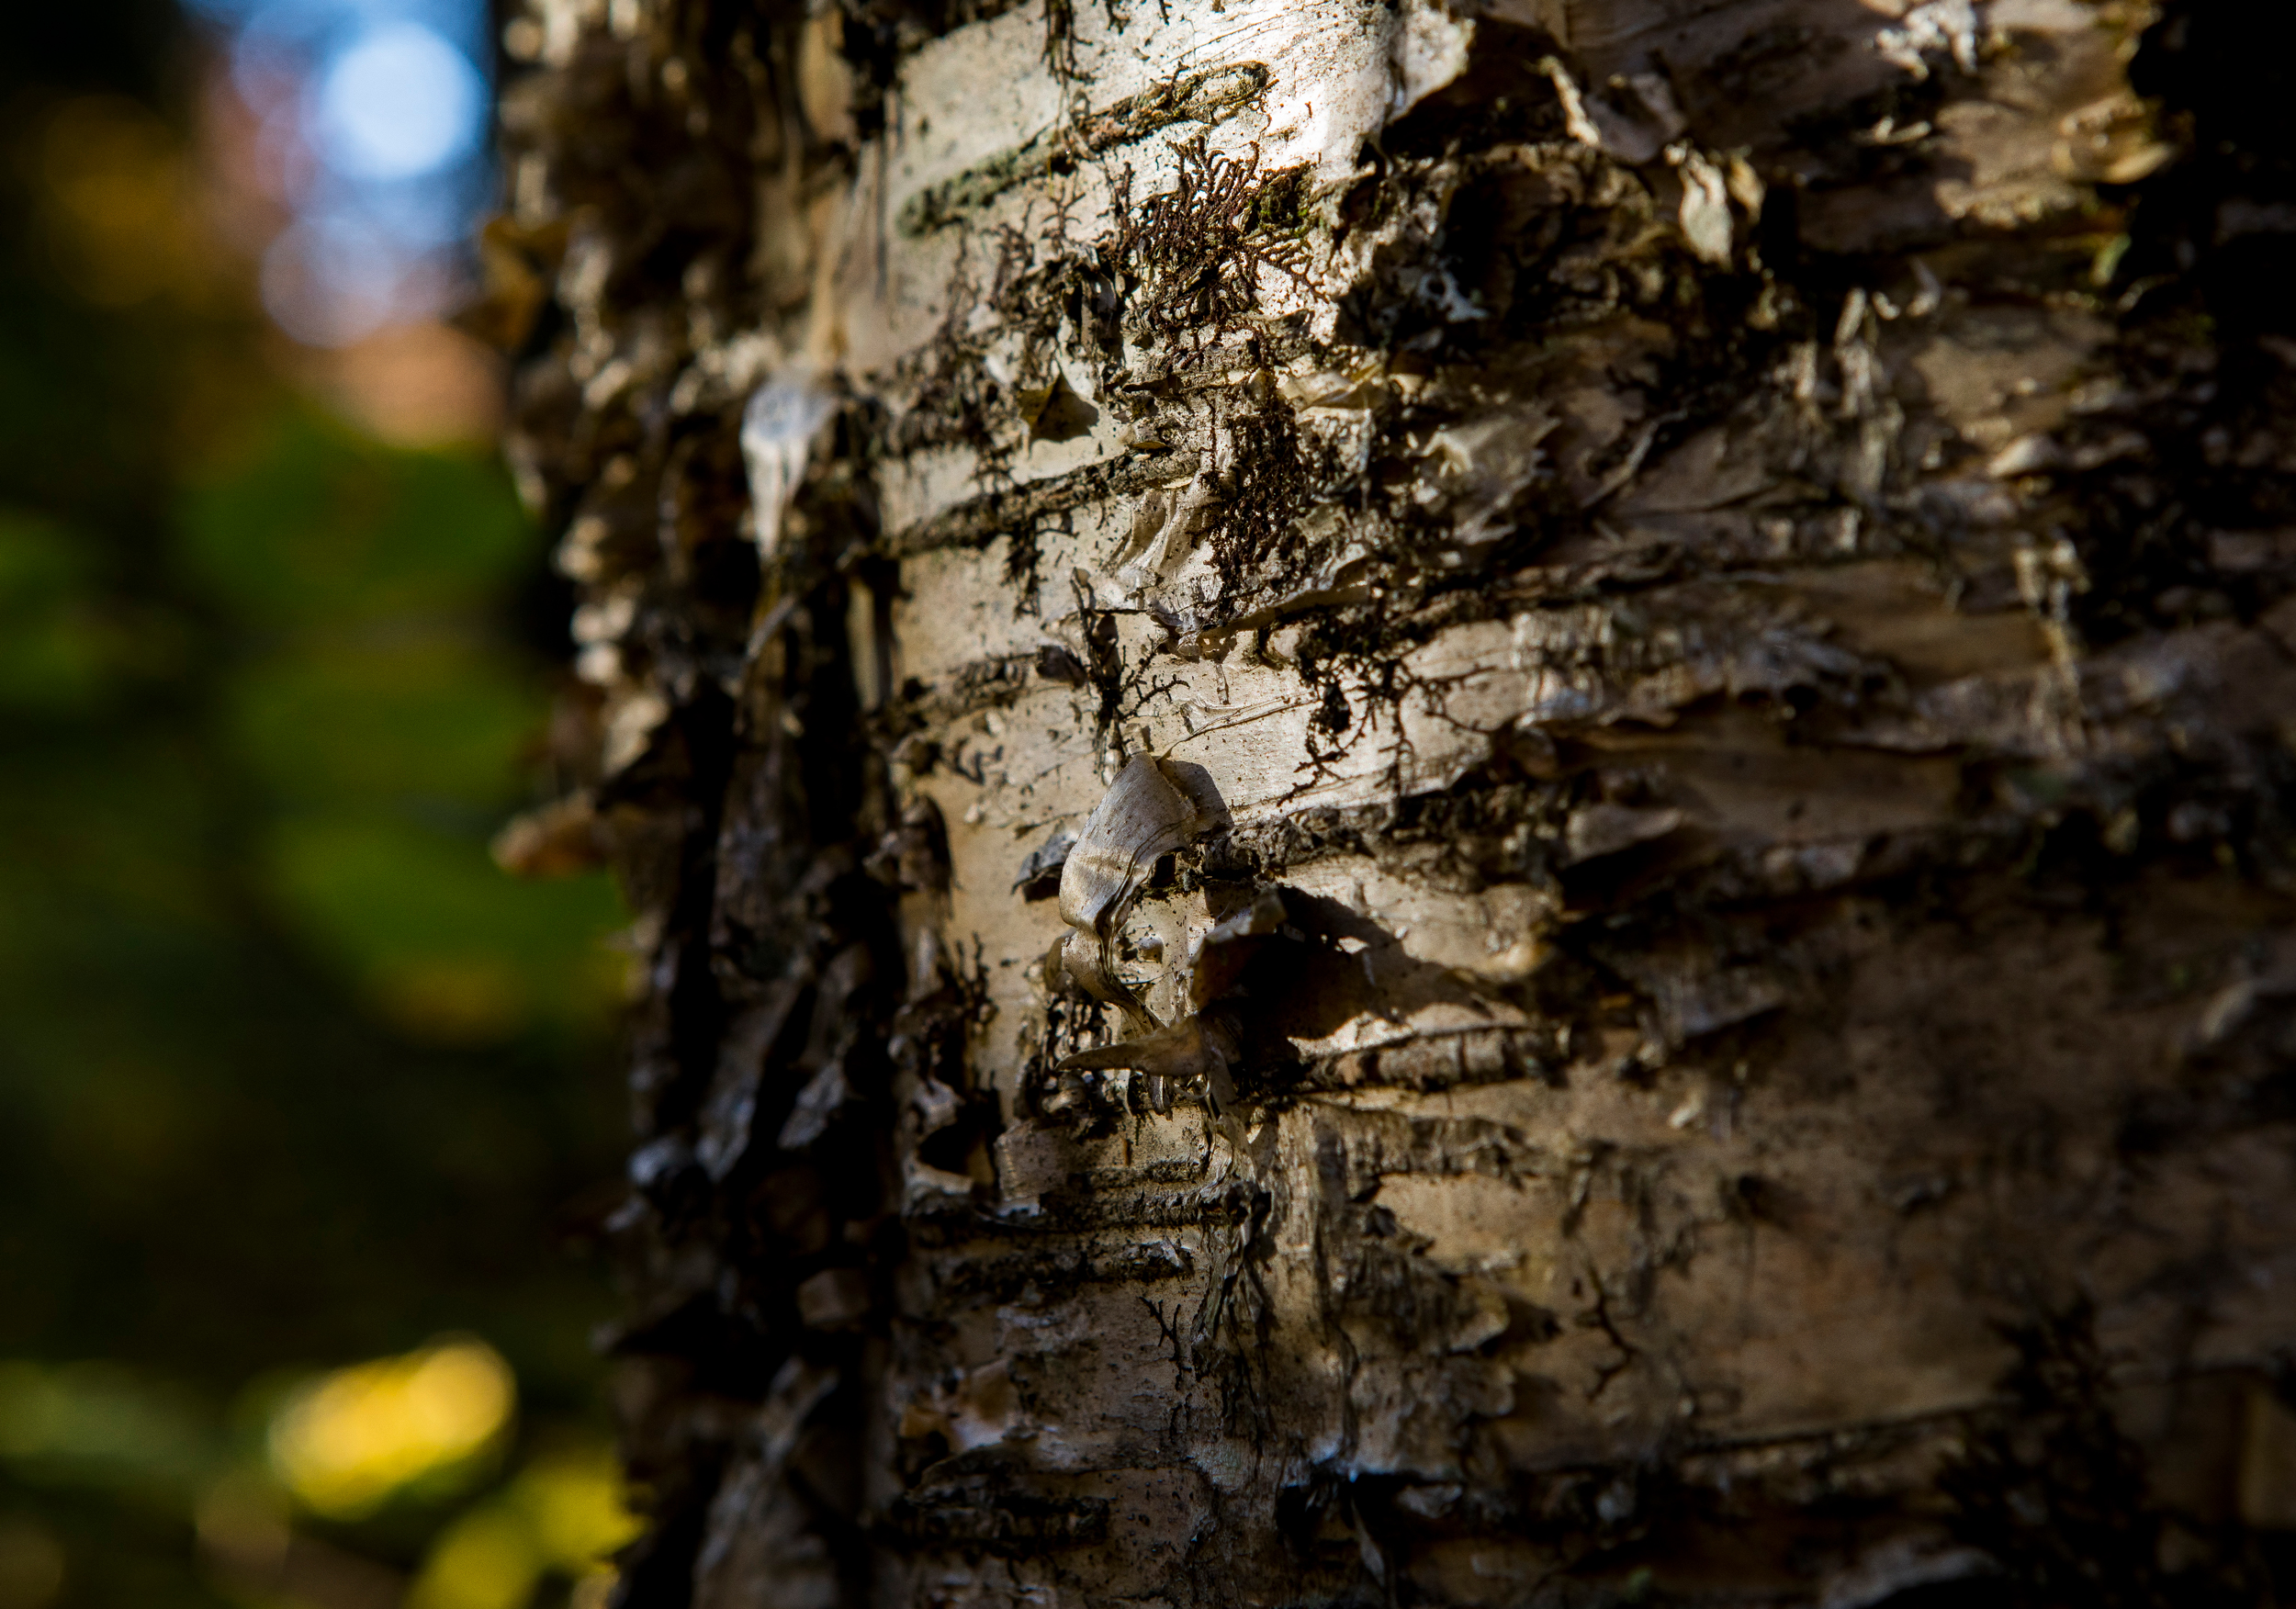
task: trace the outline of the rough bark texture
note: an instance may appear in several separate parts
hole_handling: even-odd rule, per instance
[[[750,8],[713,0],[545,0],[511,25],[510,186],[490,315],[522,354],[512,457],[583,594],[561,751],[580,791],[506,846],[531,865],[604,847],[637,908],[625,1381],[627,1449],[654,1511],[620,1589],[628,1605],[895,1604],[2264,1603],[2296,1514],[2296,1423],[2281,1393],[2296,1314],[2296,377],[2287,25],[2222,6],[2046,0],[1154,0]]]

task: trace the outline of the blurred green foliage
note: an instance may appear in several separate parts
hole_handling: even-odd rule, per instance
[[[222,707],[231,745],[274,808],[258,852],[264,884],[278,913],[411,1034],[442,1041],[485,1040],[530,1025],[589,1027],[609,996],[599,937],[617,915],[602,879],[509,887],[483,850],[512,797],[513,760],[544,719],[536,679],[489,639],[505,582],[536,561],[534,538],[499,469],[473,460],[383,448],[312,416],[286,419],[257,450],[192,489],[181,521],[190,576],[242,624],[234,659],[221,678]]]
[[[490,455],[386,447],[303,404],[264,367],[255,321],[240,304],[153,297],[124,308],[86,301],[42,238],[35,141],[51,107],[100,93],[182,128],[184,39],[171,10],[143,4],[32,8],[0,62],[0,1605],[380,1604],[417,1581],[424,1602],[454,1609],[458,1581],[491,1581],[504,1609],[568,1592],[583,1538],[611,1530],[598,1367],[586,1335],[607,1304],[594,1274],[562,1244],[591,1215],[620,1147],[609,1029],[618,972],[602,939],[624,918],[602,877],[521,884],[490,864],[489,836],[546,784],[532,757],[557,670],[515,628],[516,602],[543,572],[539,544]],[[474,1478],[420,1483],[355,1520],[312,1512],[267,1462],[267,1427],[312,1372],[411,1350],[449,1333],[481,1336],[515,1372],[518,1416]]]

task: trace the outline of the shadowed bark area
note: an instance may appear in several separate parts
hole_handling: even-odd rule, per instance
[[[2296,1421],[2282,1390],[2296,1327],[2296,343],[2287,35],[2217,6],[2053,0],[1597,0],[833,9],[543,0],[511,27],[510,184],[487,316],[521,356],[512,457],[580,587],[583,678],[558,738],[580,793],[528,835],[610,855],[636,907],[632,1193],[622,1213],[625,1444],[655,1517],[619,1588],[626,1604],[2257,1604],[2290,1589]]]

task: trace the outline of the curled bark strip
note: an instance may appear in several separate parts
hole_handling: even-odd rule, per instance
[[[1114,974],[1108,948],[1161,857],[1199,839],[1226,823],[1227,814],[1208,771],[1197,765],[1142,754],[1127,763],[1094,811],[1063,867],[1058,911],[1073,930],[1060,951],[1067,973],[1096,998],[1119,1006],[1139,1025],[1154,1023],[1130,990]]]
[[[1145,1075],[1149,1103],[1158,1113],[1169,1113],[1176,1086],[1199,1090],[1215,1119],[1233,1109],[1236,1097],[1231,1068],[1241,1057],[1241,1041],[1234,1022],[1225,1012],[1200,1012],[1132,1040],[1071,1054],[1057,1065],[1060,1072],[1131,1070]]]
[[[811,363],[800,361],[772,375],[753,393],[744,410],[738,438],[750,486],[756,542],[761,559],[770,562],[777,556],[782,520],[803,478],[820,434],[836,411],[836,399]]]

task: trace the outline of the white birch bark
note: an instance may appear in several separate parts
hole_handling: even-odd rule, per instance
[[[2070,1603],[2262,1592],[2253,1536],[2296,1521],[2296,1431],[2268,1385],[2296,1330],[2296,1195],[2283,1077],[2296,978],[2285,805],[2296,681],[2296,550],[2261,495],[2227,515],[2172,511],[2191,465],[2283,463],[2281,349],[2149,313],[2195,266],[2152,221],[2190,129],[2130,87],[2149,10],[2060,0],[1385,3],[1188,0],[947,17],[862,9],[806,18],[547,0],[523,21],[499,309],[548,295],[564,320],[529,343],[512,460],[564,534],[594,714],[568,753],[640,911],[629,1439],[661,1526],[625,1577],[630,1603],[1874,1603],[1951,1581]],[[2115,264],[2157,247],[2168,265],[2134,286]]]

